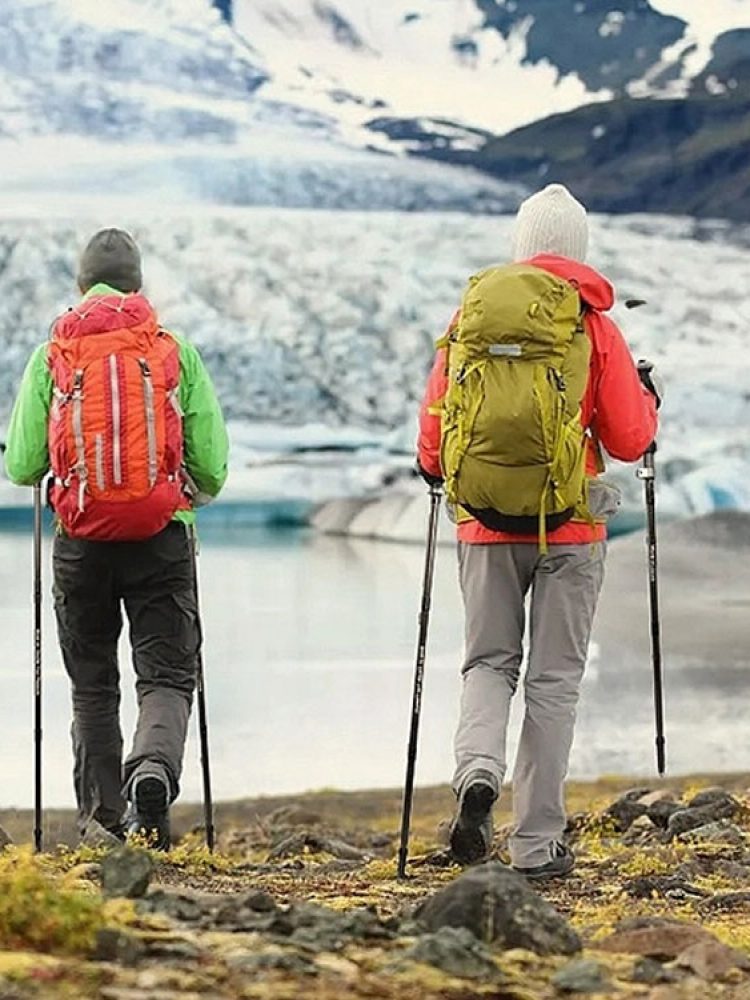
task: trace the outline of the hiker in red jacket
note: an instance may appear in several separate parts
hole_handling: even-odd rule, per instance
[[[615,459],[631,462],[639,460],[655,436],[662,387],[651,365],[636,368],[621,332],[604,313],[614,304],[614,291],[609,281],[585,263],[589,229],[585,209],[562,185],[550,185],[521,204],[515,224],[514,259],[560,278],[577,289],[580,301],[579,329],[591,341],[587,380],[583,369],[579,435],[584,452],[588,513],[539,529],[534,521],[519,530],[496,530],[458,508],[458,558],[465,613],[465,652],[460,719],[455,741],[456,768],[452,784],[458,803],[451,831],[451,851],[458,862],[469,863],[485,858],[492,844],[492,809],[506,774],[506,735],[511,700],[519,681],[522,660],[526,596],[531,591],[529,659],[524,679],[525,713],[513,779],[514,830],[509,842],[512,866],[528,878],[537,880],[568,874],[575,860],[562,839],[566,821],[563,789],[572,741],[576,708],[595,609],[603,577],[607,519],[619,506],[618,488],[598,479],[602,449]],[[443,346],[437,353],[421,407],[417,462],[427,483],[442,483],[441,446],[446,425],[440,408],[453,375]],[[489,353],[513,353],[517,345],[501,348],[493,343]],[[449,335],[461,327],[460,309],[449,326]]]

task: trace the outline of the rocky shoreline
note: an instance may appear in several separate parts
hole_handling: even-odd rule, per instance
[[[568,838],[579,860],[572,877],[533,888],[507,868],[508,809],[499,807],[492,862],[460,872],[440,845],[452,799],[447,788],[418,789],[409,880],[396,880],[399,792],[319,793],[295,798],[221,804],[218,810],[219,851],[211,857],[202,845],[196,808],[183,806],[175,811],[176,826],[185,832],[167,857],[137,846],[111,851],[96,847],[61,847],[39,857],[12,843],[0,851],[0,1000],[73,996],[106,1000],[165,1000],[173,998],[431,998],[519,1000],[583,996],[680,1000],[684,998],[750,998],[750,781],[747,776],[712,776],[630,786],[618,779],[570,786]],[[27,816],[0,814],[0,822],[19,838]]]

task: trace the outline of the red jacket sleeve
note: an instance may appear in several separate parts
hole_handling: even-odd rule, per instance
[[[424,470],[432,475],[441,476],[442,472],[440,461],[441,429],[441,418],[439,413],[430,411],[445,394],[448,387],[448,379],[445,371],[446,363],[445,349],[439,349],[436,355],[423,398],[419,415],[419,433],[417,445],[417,454],[418,462]]]
[[[612,458],[628,462],[637,461],[655,438],[657,430],[656,402],[654,396],[642,386],[636,367],[622,333],[611,319],[601,314],[591,313],[588,318],[594,351],[592,370],[592,387],[593,391],[591,427],[603,447]]]

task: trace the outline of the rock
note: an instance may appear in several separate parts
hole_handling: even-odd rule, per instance
[[[386,941],[395,938],[397,926],[395,920],[381,920],[374,908],[365,907],[342,912],[309,903],[301,903],[291,907],[285,915],[290,925],[289,940],[296,945],[315,952],[336,952],[352,941]]]
[[[251,931],[275,933],[285,936],[292,933],[294,927],[287,914],[276,906],[275,901],[268,894],[260,892],[247,893],[225,896],[218,904],[212,914],[211,924],[224,930],[239,931]]]
[[[659,832],[647,814],[644,813],[636,819],[634,821],[623,835],[622,840],[623,844],[630,846],[637,846],[654,840],[659,836]]]
[[[674,792],[666,788],[661,788],[649,792],[638,799],[640,803],[649,808],[660,803],[677,803]]]
[[[162,959],[173,962],[194,961],[204,959],[207,953],[197,944],[185,939],[167,938],[160,935],[144,941],[148,959]]]
[[[496,943],[505,948],[525,948],[540,954],[573,954],[581,950],[581,943],[577,934],[549,903],[533,891],[521,876],[497,862],[489,862],[471,869],[420,905],[415,914],[417,922],[429,931],[436,932],[443,926],[464,927],[485,943]]]
[[[710,894],[698,888],[679,876],[645,876],[632,879],[624,884],[623,889],[630,897],[642,899],[652,898],[654,895],[674,898],[677,894],[681,897],[705,897]]]
[[[569,963],[551,977],[551,982],[559,991],[567,993],[599,993],[607,989],[609,982],[608,972],[599,962],[589,959],[581,959]]]
[[[165,887],[153,890],[144,898],[139,901],[138,906],[139,912],[158,913],[183,923],[198,923],[210,912],[217,897],[204,896],[185,890],[178,890]]]
[[[93,848],[104,848],[121,849],[123,845],[122,840],[109,831],[96,821],[92,819],[88,823],[84,834],[81,840],[81,845]]]
[[[445,926],[433,934],[424,935],[402,956],[402,960],[429,964],[451,975],[485,981],[502,979],[502,974],[493,960],[490,952],[468,929]]]
[[[263,817],[263,821],[272,829],[295,827],[307,827],[319,825],[322,821],[320,815],[314,811],[298,803],[293,803],[280,807]]]
[[[750,965],[750,960],[742,953],[714,939],[707,939],[696,943],[687,948],[677,956],[676,964],[693,972],[701,978],[709,981],[724,978],[729,971],[736,967],[747,969]]]
[[[647,788],[635,788],[626,792],[605,810],[604,817],[614,820],[617,832],[625,832],[638,817],[646,813],[647,807],[638,800],[651,791]]]
[[[706,842],[726,844],[734,846],[745,846],[745,837],[743,831],[737,826],[728,820],[720,820],[703,825],[679,835],[677,839],[683,842]]]
[[[313,976],[319,974],[314,961],[307,957],[291,951],[265,951],[257,953],[249,952],[238,955],[232,955],[228,960],[228,965],[233,968],[245,972],[281,971],[297,975],[306,975]]]
[[[728,794],[724,798],[699,806],[691,806],[677,810],[669,817],[667,828],[668,839],[673,839],[678,836],[689,831],[722,819],[732,819],[739,809],[739,803]]]
[[[664,799],[648,806],[646,814],[655,827],[662,829],[666,829],[670,818],[673,814],[684,807],[677,801]]]
[[[149,854],[144,850],[127,847],[121,847],[106,856],[102,862],[101,871],[102,889],[106,896],[115,897],[138,898],[146,894],[153,871],[153,863]]]
[[[740,909],[750,909],[750,892],[748,890],[717,894],[700,902],[699,908],[701,913],[716,912],[729,912]]]
[[[370,844],[373,849],[379,850],[389,848],[396,838],[391,835],[382,833],[373,835],[370,839]]]
[[[610,952],[635,954],[666,961],[674,959],[692,945],[707,940],[716,940],[708,931],[696,924],[659,918],[636,918],[621,923],[610,936],[595,945],[596,949]]]
[[[277,905],[274,899],[268,892],[255,890],[240,897],[242,906],[258,913],[268,913],[277,910]]]
[[[2,849],[13,844],[12,839],[2,827],[0,827],[0,849]]]
[[[739,802],[726,789],[719,787],[711,787],[698,793],[689,800],[688,805],[689,808],[700,808],[708,806],[716,806],[720,808],[732,807],[734,815],[739,810],[740,806]]]
[[[331,854],[336,858],[341,860],[350,861],[368,862],[372,860],[372,854],[336,838],[325,838],[321,840],[321,846],[324,851]]]
[[[268,854],[269,861],[292,857],[300,854],[304,852],[305,848],[309,846],[308,842],[309,834],[298,832],[283,837],[277,842],[272,847]]]
[[[146,949],[143,943],[137,938],[123,931],[113,928],[104,928],[97,931],[94,959],[99,961],[116,962],[125,966],[135,966],[145,955]]]
[[[679,976],[675,970],[666,967],[661,963],[651,958],[640,958],[635,962],[631,978],[633,982],[641,983],[651,985],[674,982],[678,980]]]
[[[330,838],[306,831],[297,832],[285,837],[273,846],[268,856],[268,860],[276,860],[284,858],[294,857],[309,851],[315,853],[328,853],[339,859],[344,860],[366,862],[372,860],[372,854],[336,838]]]

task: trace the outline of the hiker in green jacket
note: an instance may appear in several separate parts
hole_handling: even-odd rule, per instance
[[[5,460],[7,475],[18,485],[34,485],[51,471],[49,494],[57,525],[53,556],[55,609],[62,657],[72,685],[74,778],[81,834],[90,841],[142,833],[160,850],[169,847],[169,806],[178,793],[188,721],[196,679],[201,638],[194,567],[194,507],[218,495],[226,479],[228,452],[226,428],[211,380],[195,347],[160,328],[152,306],[142,293],[141,255],[130,235],[110,228],[94,235],[81,256],[78,278],[82,301],[55,321],[50,340],[35,351],[27,365],[11,417]],[[117,650],[123,606],[129,622],[138,705],[138,719],[132,749],[123,766]]]

